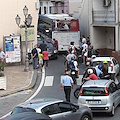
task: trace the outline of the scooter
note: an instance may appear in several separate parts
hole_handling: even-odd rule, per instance
[[[70,69],[70,73],[72,73],[70,75],[72,78],[74,82],[74,84],[76,84],[77,72],[75,69]]]

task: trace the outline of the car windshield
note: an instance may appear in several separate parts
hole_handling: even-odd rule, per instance
[[[16,107],[12,112],[11,114],[15,114],[25,112],[37,112],[33,109],[24,107]]]
[[[102,65],[103,65],[103,61],[93,61],[93,67],[94,67],[101,64]],[[110,61],[106,61],[108,62],[108,66],[110,66]]]
[[[105,92],[104,87],[84,87],[83,89],[82,96],[105,96]]]

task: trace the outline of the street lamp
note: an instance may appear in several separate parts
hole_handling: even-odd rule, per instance
[[[28,14],[28,8],[26,6],[23,8],[23,12],[25,17],[24,25],[25,23],[25,38],[26,46],[26,50],[25,63],[25,67],[24,71],[27,72],[29,71],[29,64],[28,56],[28,52],[27,48],[28,50],[27,36],[27,28],[30,27],[30,26],[32,22],[32,18],[31,14]],[[20,27],[20,21],[21,19],[18,14],[15,19],[16,20],[16,24]]]

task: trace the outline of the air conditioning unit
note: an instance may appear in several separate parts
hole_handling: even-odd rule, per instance
[[[111,4],[111,0],[103,0],[103,6],[105,7],[109,7]]]

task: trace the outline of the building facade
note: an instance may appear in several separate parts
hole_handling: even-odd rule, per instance
[[[99,51],[101,55],[114,56],[115,56],[118,61],[120,61],[120,52],[119,54],[120,48],[120,23],[120,14],[119,10],[120,0],[89,0],[89,12],[90,30],[90,38],[93,45],[94,43],[95,49],[96,47]]]
[[[23,17],[25,17],[23,13],[23,9],[25,5],[26,5],[28,9],[28,13],[31,14],[32,18],[32,24],[30,24],[34,26],[34,38],[32,42],[28,42],[28,48],[32,49],[32,48],[37,42],[37,28],[38,16],[39,10],[36,5],[37,2],[40,2],[36,0],[30,0],[32,1],[26,0],[1,0],[0,9],[0,29],[1,27],[0,32],[0,49],[1,47],[4,51],[4,36],[8,36],[12,33],[14,33],[16,35],[20,35],[20,29],[17,25],[15,19],[15,18],[17,15],[17,14],[19,15],[21,19],[21,23],[19,24],[24,25],[24,22],[22,22],[26,19]],[[23,55],[22,60],[24,63],[25,59],[25,42],[21,42],[21,47],[22,57]]]
[[[69,1],[68,3],[69,0],[39,0],[40,4],[40,9],[39,14],[55,14],[68,13],[69,11],[69,4],[68,6]]]

